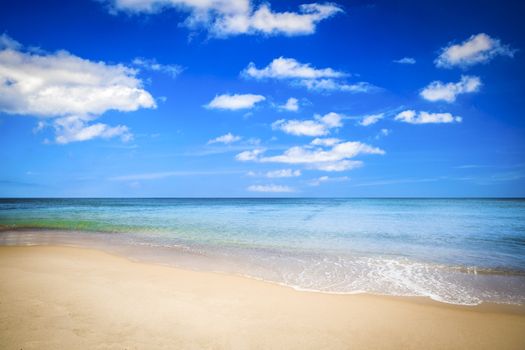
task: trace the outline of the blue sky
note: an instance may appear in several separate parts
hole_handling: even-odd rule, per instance
[[[524,6],[515,1],[487,2],[343,1],[335,2],[219,0],[7,1],[0,6],[0,196],[134,197],[357,196],[375,197],[406,196],[525,196],[525,120],[521,109],[525,95],[525,33],[522,17]]]

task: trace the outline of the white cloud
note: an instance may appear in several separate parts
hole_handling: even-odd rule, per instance
[[[244,151],[240,153],[235,156],[235,159],[239,161],[252,161],[257,159],[259,155],[265,152],[265,150],[260,148],[259,148],[252,150]]]
[[[85,116],[90,115],[99,115],[109,110],[128,111],[134,111],[142,107],[149,108],[155,107],[155,102],[150,94],[142,88],[141,81],[135,77],[135,71],[122,65],[108,65],[102,62],[94,62],[80,58],[64,51],[60,51],[56,53],[39,55],[10,49],[0,51],[0,111],[11,114],[32,115],[43,117],[51,117],[71,115]]]
[[[307,63],[303,64],[292,58],[279,57],[275,59],[266,67],[258,70],[252,61],[247,67],[242,73],[242,74],[252,78],[259,79],[269,78],[278,79],[309,79],[332,78],[337,78],[346,76],[348,74],[334,70],[331,68],[326,68],[318,69]]]
[[[467,93],[477,92],[482,85],[479,77],[473,76],[462,76],[460,81],[456,83],[444,83],[440,81],[433,81],[419,93],[425,99],[432,102],[442,100],[450,103],[456,100],[457,95]]]
[[[6,49],[10,49],[17,50],[23,47],[22,46],[18,41],[17,41],[13,39],[9,36],[7,34],[3,33],[0,37],[0,50]]]
[[[65,51],[59,51],[55,53],[33,52],[24,51],[22,47],[4,34],[1,41],[0,62],[0,111],[8,114],[27,115],[43,118],[53,118],[53,124],[57,132],[57,142],[62,143],[87,140],[97,137],[108,137],[120,136],[124,139],[130,139],[129,130],[124,126],[111,127],[101,123],[91,125],[87,124],[109,110],[128,112],[143,108],[155,108],[156,104],[150,93],[143,89],[141,80],[136,78],[136,71],[120,64],[114,65],[86,60]]]
[[[302,175],[301,170],[284,169],[281,169],[277,170],[273,170],[265,172],[259,172],[249,171],[245,174],[248,176],[256,177],[277,178],[283,178],[298,177]]]
[[[403,58],[396,60],[393,61],[393,62],[401,64],[408,64],[412,65],[416,63],[416,60],[414,58],[408,57],[403,57]]]
[[[287,100],[287,102],[283,105],[279,106],[279,108],[285,110],[295,112],[299,110],[299,108],[298,99],[292,97]]]
[[[473,35],[463,42],[459,44],[452,44],[442,49],[440,54],[434,62],[437,67],[448,68],[456,66],[463,67],[463,68],[480,63],[484,63],[488,62],[498,55],[504,56],[513,57],[515,50],[510,48],[510,46],[501,44],[499,39],[492,38],[488,35],[484,33],[479,33],[478,35]]]
[[[311,79],[307,80],[300,80],[297,84],[304,86],[308,89],[314,91],[338,91],[356,93],[363,93],[373,91],[377,89],[377,87],[369,83],[365,82],[360,82],[353,84],[349,84],[342,82],[337,81],[333,79]]]
[[[268,3],[263,3],[256,8],[250,0],[107,0],[113,11],[126,11],[136,13],[154,13],[170,8],[175,8],[181,11],[190,12],[184,23],[187,27],[195,29],[204,28],[212,35],[218,37],[225,37],[233,35],[248,34],[279,35],[306,35],[315,33],[317,24],[322,21],[342,11],[337,5],[328,3],[324,4],[315,3],[300,5],[297,12],[273,12]]]
[[[340,161],[341,160],[354,157],[361,154],[384,154],[385,152],[379,148],[373,147],[363,143],[355,141],[348,141],[334,145],[331,149],[327,150],[321,149],[322,148],[311,149],[299,146],[295,146],[290,148],[280,155],[260,158],[260,162],[274,162],[294,164],[319,163]]]
[[[162,64],[158,63],[155,59],[150,59],[142,58],[138,57],[133,60],[133,64],[144,69],[159,72],[165,73],[173,78],[177,77],[183,70],[182,66],[172,64],[170,65]]]
[[[301,176],[301,171],[299,170],[285,169],[279,169],[281,170],[268,171],[265,175],[266,177],[271,178],[277,178],[296,177]]]
[[[279,57],[275,59],[264,68],[258,69],[252,61],[241,73],[242,76],[257,79],[269,79],[288,80],[293,85],[303,86],[312,91],[339,91],[356,93],[363,92],[368,92],[377,88],[371,84],[366,82],[360,82],[352,84],[347,84],[342,78],[348,77],[348,74],[331,68],[316,68],[308,63],[302,63],[292,58]]]
[[[35,134],[43,130],[47,125],[44,121],[38,121],[37,125],[32,130],[34,134]]]
[[[305,147],[297,146],[291,147],[282,154],[273,156],[263,157],[256,158],[261,162],[270,162],[292,164],[303,164],[312,169],[316,169],[326,171],[342,171],[351,169],[362,166],[362,161],[348,160],[362,154],[384,154],[385,152],[378,148],[359,142],[348,141],[334,145],[333,147],[327,150],[320,148],[312,149],[310,145]]]
[[[311,143],[312,145],[323,146],[332,146],[340,142],[343,141],[337,138],[315,138]]]
[[[248,109],[252,108],[258,103],[266,99],[263,95],[249,94],[224,94],[222,95],[217,95],[209,104],[205,105],[206,108],[215,109],[222,109],[233,110]]]
[[[345,176],[337,177],[321,176],[321,177],[311,180],[309,183],[310,186],[318,186],[323,183],[332,182],[343,182],[348,181],[351,179],[349,177]]]
[[[382,137],[384,137],[388,136],[391,132],[391,130],[384,128],[380,130],[378,134],[377,134],[375,138],[378,139]]]
[[[270,184],[271,185],[252,185],[247,188],[248,191],[255,192],[261,192],[280,193],[288,193],[296,191],[292,188],[288,186],[286,186]]]
[[[363,126],[368,126],[376,123],[385,116],[384,115],[383,113],[379,113],[381,114],[368,115],[363,117],[359,124]]]
[[[217,137],[208,141],[208,144],[219,143],[230,144],[238,141],[242,139],[242,137],[234,135],[231,133],[227,133],[227,134]]]
[[[56,133],[56,142],[60,144],[66,144],[71,142],[84,141],[99,137],[108,139],[106,138],[120,137],[122,141],[126,142],[132,140],[133,137],[128,128],[123,125],[112,127],[102,123],[97,123],[89,125],[87,121],[75,116],[71,116],[67,117],[56,118],[53,125]]]
[[[240,161],[254,161],[264,163],[269,163],[300,164],[310,169],[315,169],[325,171],[343,171],[361,167],[364,162],[350,159],[362,154],[377,154],[382,155],[386,152],[379,148],[355,141],[347,141],[333,144],[330,148],[314,147],[310,144],[303,146],[295,146],[288,149],[281,154],[263,157],[265,150],[261,149],[252,150],[239,153],[235,158]]]
[[[328,128],[326,125],[313,120],[288,120],[282,119],[272,123],[272,129],[278,129],[288,134],[299,136],[316,136],[325,135],[329,133]]]
[[[399,113],[394,119],[405,123],[416,124],[442,123],[458,123],[462,121],[462,118],[458,116],[454,116],[449,113],[432,113],[421,111],[417,113],[413,110],[406,110]]]
[[[343,116],[339,114],[333,112],[329,112],[331,113],[328,113],[323,116],[316,115],[315,118],[317,120],[328,126],[330,128],[337,128],[342,126],[343,125],[341,121],[343,118]]]
[[[304,4],[299,6],[299,12],[283,12],[279,13],[273,12],[268,4],[263,4],[250,16],[225,18],[218,27],[218,32],[224,35],[251,33],[263,33],[269,35],[285,34],[290,36],[297,35],[305,35],[315,33],[317,23],[334,15],[342,10],[334,4],[320,4],[314,3],[312,4]]]
[[[363,166],[363,162],[355,160],[339,160],[341,161],[329,162],[317,163],[310,165],[310,168],[323,171],[330,172],[338,172],[350,170]]]
[[[327,135],[332,128],[337,128],[342,126],[342,116],[333,112],[331,112],[323,116],[316,115],[313,120],[286,120],[284,119],[278,120],[272,124],[272,128],[280,130],[288,134],[299,136],[320,136]]]

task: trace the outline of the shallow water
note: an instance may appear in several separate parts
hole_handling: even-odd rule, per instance
[[[484,301],[525,304],[525,200],[512,199],[0,199],[0,206],[0,244],[67,244],[98,247],[118,252],[139,259],[192,268],[237,273],[288,285],[300,289],[342,293],[368,292],[381,294],[426,296],[445,302],[463,304],[477,304]]]

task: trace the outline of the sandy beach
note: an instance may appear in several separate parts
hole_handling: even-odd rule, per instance
[[[36,247],[0,247],[0,348],[6,349],[288,349],[525,349],[525,314],[522,307],[487,305],[472,307],[448,305],[421,298],[387,297],[368,295],[336,295],[298,291],[285,287],[241,277],[215,273],[191,271],[136,262],[100,251],[80,248],[40,246]]]

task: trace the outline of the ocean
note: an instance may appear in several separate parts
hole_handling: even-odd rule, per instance
[[[153,199],[0,199],[0,245],[67,245],[96,248],[123,255],[131,259],[199,270],[232,273],[286,285],[297,289],[330,293],[366,293],[409,296],[424,296],[446,303],[476,305],[485,302],[525,304],[525,199],[325,199],[318,198],[270,199],[171,199],[157,198]]]

